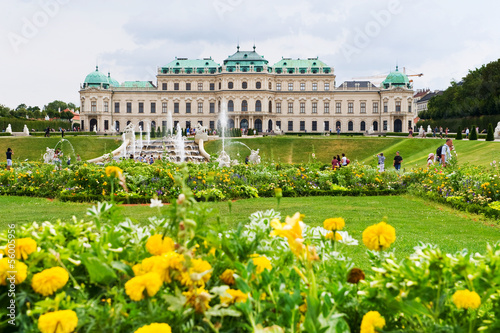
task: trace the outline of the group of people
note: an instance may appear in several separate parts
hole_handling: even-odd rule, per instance
[[[436,154],[432,153],[429,153],[427,161],[427,167],[431,167],[434,163],[438,163],[444,167],[446,167],[448,163],[449,164],[451,157],[451,152],[454,148],[452,139],[448,138],[443,146],[440,146],[440,147],[436,153]],[[440,152],[439,156],[437,153]]]
[[[346,166],[350,163],[349,158],[348,160],[344,153],[342,153],[342,157],[341,159],[340,155],[334,155],[331,164],[332,164],[332,168],[335,170],[341,167]]]
[[[379,171],[382,172],[386,171],[385,170],[385,159],[386,159],[383,153],[379,153],[378,155],[377,153]],[[399,171],[401,167],[401,163],[403,159],[400,155],[399,150],[398,152],[397,150],[396,155],[393,160],[393,165],[396,170]]]
[[[142,154],[142,153],[138,156],[140,157],[134,158],[134,154],[130,154],[130,159],[133,160],[144,163],[152,164],[154,163],[156,159],[161,159],[161,157],[159,158],[154,158],[153,154],[149,157],[146,156],[146,154]]]

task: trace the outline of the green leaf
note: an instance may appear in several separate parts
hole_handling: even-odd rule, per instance
[[[109,284],[118,278],[113,269],[107,264],[96,257],[89,254],[82,254],[82,261],[86,268],[89,274],[91,283],[104,284]]]
[[[111,266],[113,268],[118,271],[122,272],[122,273],[132,277],[135,275],[131,267],[128,265],[122,262],[118,261],[112,261]]]

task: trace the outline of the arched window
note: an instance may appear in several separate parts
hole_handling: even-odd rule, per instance
[[[144,131],[145,130],[143,121],[140,121],[139,124],[140,130]]]
[[[248,111],[248,104],[246,100],[243,100],[241,106],[241,111]]]
[[[233,112],[234,110],[234,104],[232,100],[231,99],[228,103],[228,112]]]
[[[256,89],[261,89],[261,82],[256,82]]]
[[[240,123],[240,128],[243,129],[248,129],[249,125],[248,120],[246,119],[242,119]]]
[[[115,129],[118,133],[120,130],[120,122],[119,121],[115,121]]]
[[[338,121],[336,123],[336,129],[341,129],[341,123],[342,122]]]
[[[373,129],[374,131],[378,131],[378,123],[379,122],[375,121],[373,123]]]
[[[233,85],[234,87],[233,83],[234,82],[228,82],[228,89],[233,89]]]
[[[261,133],[262,131],[262,121],[260,119],[256,119],[254,123],[255,128],[259,134],[260,131]]]
[[[234,128],[234,121],[233,119],[229,119],[228,122],[228,128]]]
[[[348,123],[348,131],[353,131],[353,123],[354,122],[350,121]]]
[[[243,82],[242,85],[242,89],[247,89],[248,85],[247,82]]]
[[[366,131],[366,126],[364,121],[363,120],[360,124],[360,131]]]
[[[262,111],[262,107],[261,102],[260,100],[257,100],[255,106],[255,111],[259,111],[258,112]]]
[[[269,105],[268,110],[269,108],[269,113],[272,113],[272,101],[269,101]]]

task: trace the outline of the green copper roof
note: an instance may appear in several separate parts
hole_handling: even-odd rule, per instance
[[[409,80],[407,76],[403,73],[398,71],[398,66],[396,66],[396,70],[390,73],[382,83],[382,87],[386,89],[390,87],[391,86],[404,86],[411,89],[411,85]]]
[[[120,83],[116,80],[110,77],[110,73],[108,71],[108,81],[111,86],[118,87],[120,86]]]
[[[166,65],[162,67],[162,73],[167,73],[172,70],[175,73],[180,73],[180,69],[184,69],[186,73],[190,73],[194,72],[203,73],[206,67],[212,72],[215,72],[219,66],[212,58],[197,59],[177,58]]]
[[[326,64],[322,61],[317,58],[299,59],[283,58],[273,66],[278,73],[281,71],[290,73],[294,73],[295,70],[298,69],[299,73],[306,73],[309,68],[314,73],[320,69],[318,68],[322,68],[324,73],[331,73],[331,68]]]
[[[96,66],[96,70],[93,72],[87,75],[84,82],[86,86],[101,86],[102,83],[104,85],[103,86],[107,88],[109,84],[108,77],[104,74],[100,72],[99,73],[98,66]]]
[[[155,87],[151,81],[124,81],[120,86],[120,87],[129,88],[155,88]]]
[[[249,66],[251,65],[256,66],[260,66],[267,65],[268,61],[261,56],[255,51],[256,47],[254,46],[252,51],[240,51],[239,45],[237,48],[237,52],[224,60],[224,65],[229,66],[233,66],[237,65],[244,66]]]

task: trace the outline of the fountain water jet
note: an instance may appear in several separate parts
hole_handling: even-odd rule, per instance
[[[176,154],[177,152],[180,157],[180,162],[184,162],[186,153],[185,155],[184,139],[182,135],[182,131],[179,123],[177,123],[175,140],[176,150]]]

